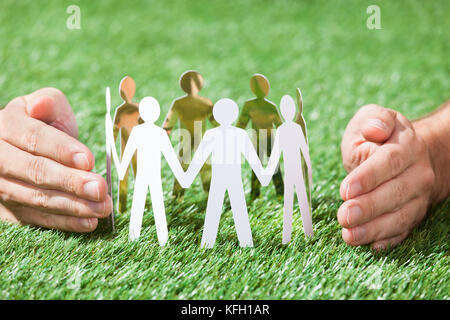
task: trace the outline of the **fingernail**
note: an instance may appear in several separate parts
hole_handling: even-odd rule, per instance
[[[80,169],[87,170],[89,166],[89,162],[87,156],[83,153],[77,153],[73,155],[73,162],[75,166],[76,167]]]
[[[357,223],[361,220],[362,216],[362,211],[360,207],[356,205],[352,205],[354,206],[350,206],[347,210],[347,221],[348,225],[351,225]]]
[[[347,185],[346,196],[346,200],[354,198],[362,192],[362,188],[361,184],[357,181],[357,182],[350,183]]]
[[[362,240],[365,237],[366,233],[366,229],[364,227],[360,226],[350,229],[352,230],[353,239],[355,242],[358,241]]]
[[[384,130],[388,129],[387,125],[382,121],[378,119],[368,119],[367,121],[369,125],[380,129],[383,130]]]
[[[89,181],[91,182],[87,182],[84,186],[84,191],[85,195],[95,200],[99,200],[100,199],[99,190],[99,183],[96,181]]]
[[[105,201],[101,201],[103,202],[89,202],[89,204],[88,205],[90,209],[97,213],[103,214],[105,213],[105,209],[106,205],[105,206]]]
[[[92,224],[91,219],[80,218],[79,221],[82,227],[89,230],[92,229]]]

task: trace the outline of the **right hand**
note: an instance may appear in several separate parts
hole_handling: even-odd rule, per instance
[[[74,232],[89,232],[95,230],[99,219],[108,216],[112,210],[112,201],[108,195],[106,182],[100,175],[90,172],[94,166],[94,158],[89,149],[77,140],[78,131],[74,115],[66,98],[58,89],[46,88],[25,96],[13,99],[0,113],[0,219],[15,222]]]
[[[418,134],[409,120],[398,112],[375,105],[367,105],[358,111],[348,125],[344,135],[341,147],[344,167],[349,173],[341,185],[340,192],[344,202],[338,212],[338,221],[343,226],[342,235],[344,241],[353,246],[371,244],[374,249],[382,249],[399,244],[420,221],[425,217],[435,179],[435,173],[430,159],[429,150],[422,136]]]

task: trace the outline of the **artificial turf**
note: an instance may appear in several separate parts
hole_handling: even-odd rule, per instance
[[[0,223],[0,299],[269,299],[449,299],[449,201],[431,208],[425,221],[399,246],[387,252],[377,253],[366,247],[350,247],[343,242],[336,214],[340,205],[339,186],[345,175],[340,156],[340,141],[347,122],[361,105],[374,103],[397,109],[411,119],[431,111],[449,97],[449,1],[195,1],[2,1],[0,7],[0,104],[44,86],[58,87],[66,94],[76,114],[80,130],[80,140],[92,150],[96,158],[96,172],[105,173],[104,134],[105,86],[113,87],[113,105],[121,103],[116,89],[122,76],[131,75],[137,83],[136,100],[148,95],[156,97],[162,106],[161,122],[173,99],[183,94],[177,83],[179,75],[187,69],[196,69],[204,76],[205,86],[201,93],[215,101],[223,97],[233,98],[241,107],[245,100],[252,97],[248,81],[255,72],[266,74],[271,83],[271,91],[268,98],[278,104],[283,94],[295,95],[296,86],[302,89],[313,167],[313,223],[316,235],[312,241],[305,238],[297,205],[295,209],[293,241],[287,246],[281,245],[282,203],[275,195],[273,185],[263,188],[261,197],[248,205],[255,247],[242,249],[238,245],[229,203],[225,204],[216,245],[211,251],[199,249],[206,199],[198,178],[181,203],[170,198],[173,178],[166,164],[162,172],[170,240],[165,248],[159,247],[151,210],[145,211],[141,239],[132,243],[127,240],[129,212],[116,217],[117,234],[113,236],[97,234],[75,234]],[[381,30],[368,30],[366,7],[375,3],[381,7]],[[67,8],[72,3],[81,8],[81,30],[66,29]],[[243,170],[245,190],[250,193],[250,170],[246,165]]]

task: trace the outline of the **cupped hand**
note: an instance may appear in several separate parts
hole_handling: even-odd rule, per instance
[[[77,139],[78,131],[74,115],[66,98],[58,89],[45,88],[28,95],[13,99],[0,113],[0,219],[74,232],[89,232],[95,230],[99,218],[108,216],[112,209],[112,200],[107,194],[107,184],[100,175],[90,172],[94,166],[94,158],[90,150]]]
[[[422,138],[417,134],[410,121],[398,112],[375,105],[368,105],[361,108],[355,115],[349,123],[344,134],[341,147],[344,167],[349,173],[342,183],[340,189],[341,196],[344,201],[338,211],[338,220],[342,227],[342,236],[345,242],[353,246],[371,244],[374,249],[383,249],[397,245],[406,238],[409,233],[425,216],[430,200],[430,196],[435,177],[427,146]]]

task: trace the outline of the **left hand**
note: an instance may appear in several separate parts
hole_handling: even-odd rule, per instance
[[[341,196],[345,202],[341,206],[338,211],[338,220],[342,227],[342,236],[345,242],[353,246],[371,244],[374,249],[384,249],[390,246],[394,246],[404,240],[412,229],[424,218],[430,201],[430,197],[435,177],[427,146],[422,137],[417,134],[410,121],[398,112],[375,105],[369,105],[361,108],[350,121],[345,131],[341,146],[344,167],[349,173],[342,183],[340,189]]]
[[[13,99],[0,113],[0,219],[74,232],[89,232],[95,230],[99,218],[108,216],[112,209],[112,200],[107,194],[106,182],[100,175],[90,172],[94,166],[94,158],[90,150],[77,140],[78,132],[76,121],[70,105],[62,92],[53,88],[46,88],[35,91],[31,94]]]

